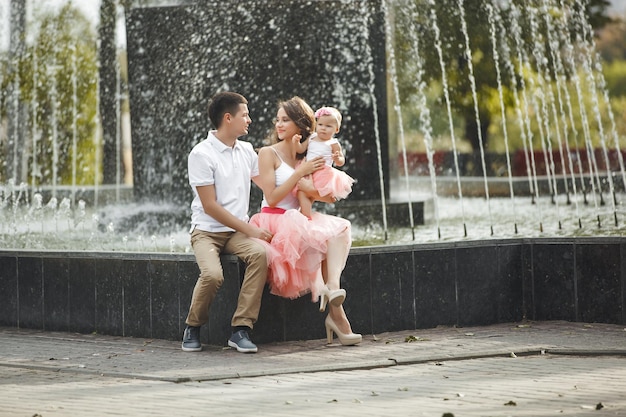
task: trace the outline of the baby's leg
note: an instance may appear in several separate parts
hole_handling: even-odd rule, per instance
[[[310,219],[312,215],[312,208],[313,200],[303,191],[298,190],[297,195],[301,210],[301,213]]]

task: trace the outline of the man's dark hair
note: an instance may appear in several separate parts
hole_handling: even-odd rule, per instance
[[[208,106],[208,112],[210,121],[217,130],[218,130],[223,119],[224,114],[228,113],[235,115],[239,110],[239,104],[248,104],[247,99],[240,94],[232,92],[222,92],[214,95],[211,100]]]

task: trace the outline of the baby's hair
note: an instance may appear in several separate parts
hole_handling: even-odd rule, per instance
[[[337,108],[328,106],[325,106],[320,108],[315,112],[315,118],[318,119],[322,116],[333,116],[337,122],[338,128],[341,128],[342,116],[340,112]]]

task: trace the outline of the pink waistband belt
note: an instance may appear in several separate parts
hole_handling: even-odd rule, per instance
[[[282,214],[286,212],[286,210],[281,208],[275,207],[264,207],[261,209],[261,213],[276,214]]]

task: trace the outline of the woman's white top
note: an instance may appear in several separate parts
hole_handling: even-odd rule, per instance
[[[281,163],[275,171],[275,184],[277,188],[284,183],[292,176],[295,171],[295,169],[291,167],[286,163],[282,159],[276,150],[272,147],[271,149],[275,152],[279,159],[280,159]],[[285,209],[283,210],[295,209],[299,209],[300,207],[297,197],[290,191],[275,207]],[[264,194],[261,207],[269,207]]]

